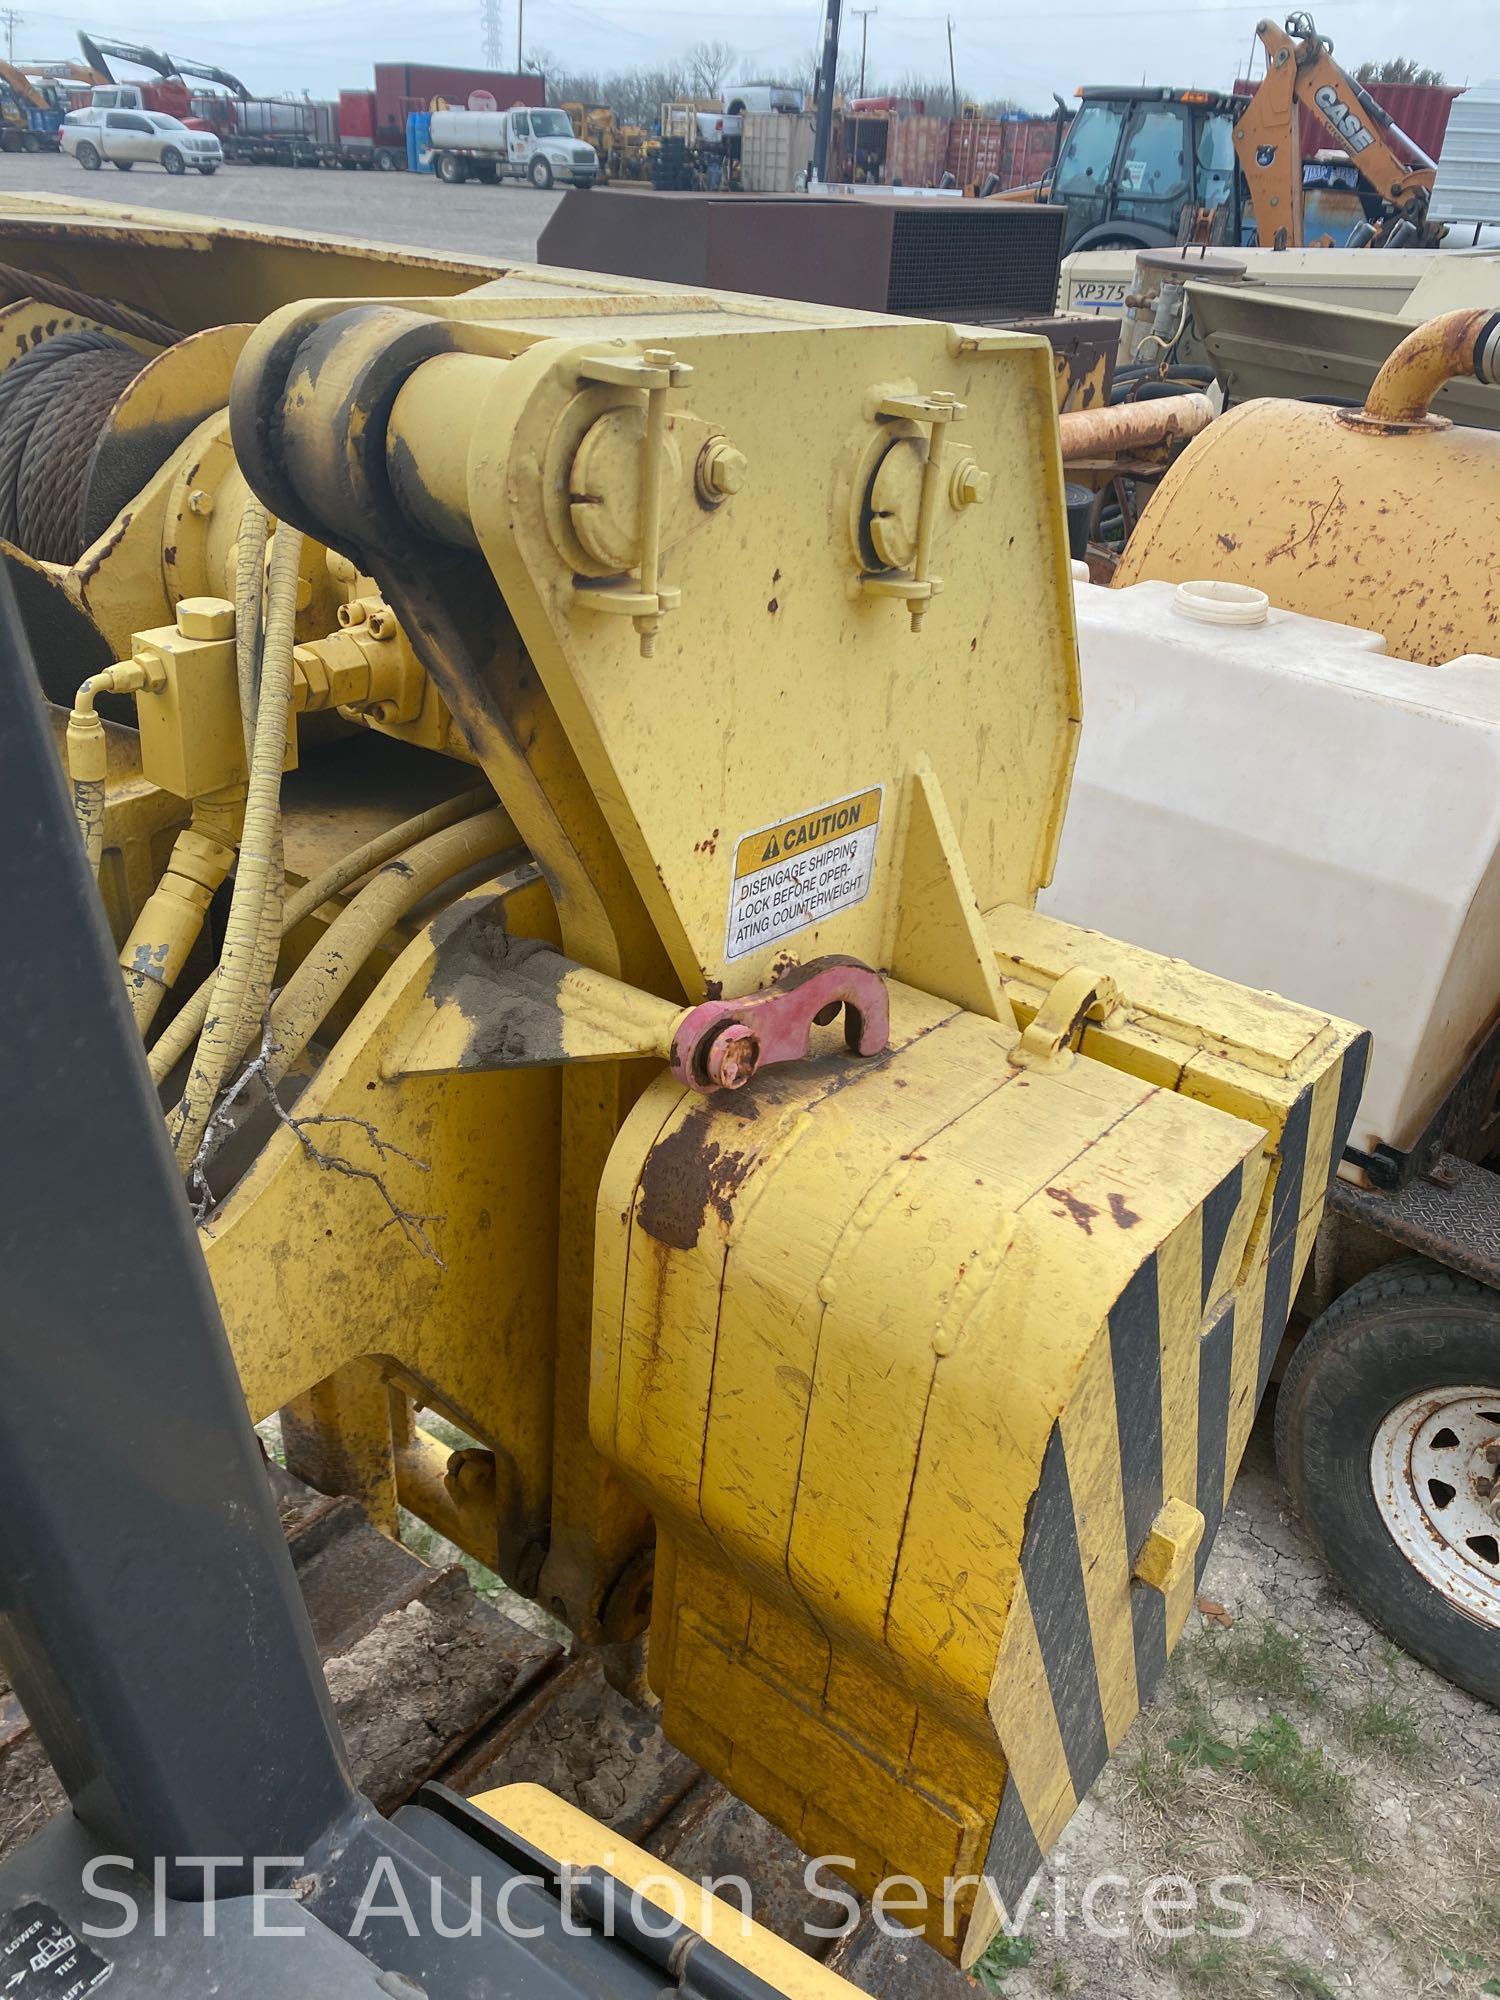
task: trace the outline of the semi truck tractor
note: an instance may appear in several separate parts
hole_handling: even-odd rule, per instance
[[[445,111],[432,114],[430,136],[436,175],[451,186],[472,180],[489,183],[504,179],[526,179],[541,191],[558,184],[591,189],[600,175],[599,156],[592,146],[576,138],[569,117],[562,109],[515,106],[504,112]]]

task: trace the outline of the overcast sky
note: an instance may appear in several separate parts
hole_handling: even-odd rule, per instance
[[[980,97],[1013,96],[1040,109],[1081,83],[1150,82],[1223,87],[1245,70],[1262,4],[1235,5],[1219,0],[1116,0],[1038,0],[1032,5],[962,0],[887,0],[869,20],[870,74],[946,73],[945,19],[951,10],[960,87]],[[14,50],[25,58],[76,53],[77,28],[143,43],[235,71],[257,95],[307,90],[318,97],[367,82],[372,59],[482,64],[480,0],[300,0],[152,0],[93,1],[79,14],[21,9]],[[525,48],[546,50],[568,67],[589,72],[652,63],[701,38],[723,39],[741,52],[745,79],[788,69],[820,36],[821,0],[758,0],[750,7],[723,0],[523,0]],[[1500,9],[1495,0],[1320,0],[1315,19],[1350,68],[1363,59],[1409,54],[1459,84],[1500,78]],[[517,0],[500,0],[505,47],[514,50]],[[845,0],[845,49],[857,48],[859,25]]]

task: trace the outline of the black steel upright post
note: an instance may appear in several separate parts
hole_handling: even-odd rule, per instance
[[[824,35],[818,78],[817,110],[812,167],[819,183],[826,183],[839,50],[841,0],[826,0]]]
[[[299,1856],[355,1800],[300,1596],[83,848],[78,838],[8,579],[0,575],[0,897],[10,941],[0,999],[0,1657],[82,1820],[94,1836],[143,1865],[165,1856],[169,1893],[202,1894],[203,1871],[172,1868],[177,1856],[235,1855],[247,1865],[220,1875],[220,1894],[251,1887],[250,1857]]]

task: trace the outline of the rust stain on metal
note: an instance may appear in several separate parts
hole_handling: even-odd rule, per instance
[[[1108,1204],[1112,1220],[1122,1229],[1128,1229],[1136,1225],[1141,1219],[1138,1213],[1131,1209],[1123,1196],[1116,1191],[1111,1191],[1108,1196]]]
[[[693,1249],[710,1208],[726,1226],[733,1220],[733,1198],[750,1167],[745,1153],[723,1150],[717,1141],[706,1136],[706,1119],[692,1115],[677,1130],[654,1146],[641,1175],[638,1220],[642,1229],[656,1241],[682,1252]]]
[[[1044,1189],[1047,1195],[1060,1204],[1060,1208],[1088,1235],[1092,1236],[1092,1223],[1099,1213],[1098,1207],[1077,1196],[1069,1189],[1054,1185]]]

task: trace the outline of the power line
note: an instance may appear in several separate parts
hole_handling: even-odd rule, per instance
[[[25,17],[16,8],[0,8],[0,19],[5,25],[7,35],[8,57],[13,64],[15,51],[15,31],[17,26]]]

